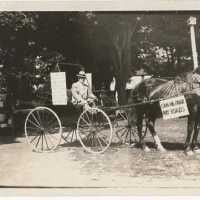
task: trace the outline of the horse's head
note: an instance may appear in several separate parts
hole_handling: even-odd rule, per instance
[[[129,98],[130,99],[129,101],[130,103],[132,99],[132,102],[141,102],[147,99],[151,99],[151,96],[153,92],[154,91],[163,84],[167,82],[167,80],[166,79],[156,78],[148,78],[150,79],[146,79],[141,82],[132,90],[130,94],[131,94]]]

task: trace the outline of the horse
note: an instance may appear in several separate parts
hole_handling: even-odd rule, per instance
[[[176,96],[184,95],[187,104],[189,115],[184,117],[188,117],[187,128],[187,135],[184,147],[184,150],[187,155],[190,155],[194,153],[200,153],[200,149],[197,141],[199,129],[200,115],[200,75],[192,72],[187,73],[183,74],[176,77],[172,80],[157,78],[152,77],[152,78],[144,80],[140,83],[131,91],[129,96],[128,103],[135,105],[130,109],[128,113],[129,117],[129,123],[132,125],[137,126],[137,131],[139,138],[139,142],[141,146],[144,151],[151,151],[145,143],[144,138],[142,134],[143,119],[146,118],[147,122],[147,126],[153,138],[158,151],[164,152],[166,151],[161,142],[155,129],[155,123],[157,119],[162,117],[162,112],[159,104],[159,100],[169,98]]]

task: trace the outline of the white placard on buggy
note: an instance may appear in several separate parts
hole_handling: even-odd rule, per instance
[[[176,118],[189,115],[189,113],[185,98],[184,96],[180,96],[176,97],[160,101],[160,105],[163,117],[163,119],[169,119]]]
[[[67,105],[67,93],[66,80],[66,76],[65,72],[53,72],[50,74],[51,80],[51,85],[52,97],[52,101],[53,105]]]

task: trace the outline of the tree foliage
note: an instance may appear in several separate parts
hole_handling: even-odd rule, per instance
[[[42,76],[46,76],[55,64],[59,59],[65,62],[78,63],[85,66],[85,70],[93,73],[94,84],[97,89],[101,87],[101,83],[105,83],[107,88],[114,75],[117,80],[117,89],[119,94],[120,102],[125,104],[125,99],[124,90],[127,79],[134,74],[136,70],[143,68],[148,72],[155,75],[169,76],[173,76],[185,70],[190,70],[192,66],[189,26],[187,24],[187,20],[191,13],[181,13],[177,12],[165,13],[156,13],[146,12],[142,13],[132,12],[0,12],[0,60],[5,66],[5,71],[9,71],[13,72],[17,75],[19,72],[34,75],[35,71],[36,57],[41,56],[48,59],[43,60]],[[200,32],[196,29],[197,50],[199,50]],[[192,13],[196,18],[197,16],[197,23],[200,19],[199,13]]]

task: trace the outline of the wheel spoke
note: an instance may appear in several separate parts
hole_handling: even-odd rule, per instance
[[[125,137],[125,142],[127,139],[128,135],[128,131],[126,130],[125,134],[126,132]]]
[[[126,129],[126,127],[123,127],[119,129],[115,132],[117,133],[120,132],[124,129]]]
[[[88,134],[86,137],[86,143],[85,141],[86,145],[88,141],[89,142],[91,138],[91,134]],[[89,143],[88,142],[88,144],[89,144]]]
[[[41,126],[40,122],[39,122],[33,113],[31,113],[31,117],[32,115],[33,117],[37,123],[38,126]]]
[[[67,140],[67,139],[71,133],[70,131],[67,135],[67,136],[62,135],[63,139],[66,140]]]
[[[57,124],[57,121],[54,117],[53,120],[52,118],[50,122],[49,120],[48,123],[47,122],[45,127],[53,127],[54,124]]]
[[[93,124],[94,122],[94,117],[93,112],[91,113],[92,117],[91,123]]]
[[[103,137],[99,137],[100,141],[101,139],[103,143],[107,146],[108,144],[104,138]]]
[[[50,149],[48,145],[47,138],[46,139],[46,134],[44,132],[44,138],[47,148]]]
[[[43,133],[42,135],[42,152],[43,150]]]
[[[36,114],[37,113],[40,124],[43,126],[40,116],[39,112],[38,111],[40,110],[36,110]]]
[[[88,131],[91,129],[87,127],[89,126],[81,126],[80,125],[79,130],[87,130],[85,131],[89,130]]]
[[[35,136],[34,137],[30,142],[31,143],[38,137],[40,136],[37,135]]]
[[[119,132],[120,135],[120,137],[123,137],[126,131],[126,128],[124,128],[120,131],[117,132],[118,135],[118,132]],[[120,132],[122,133],[120,134]],[[122,131],[122,130],[124,130]]]
[[[41,127],[40,127],[31,120],[29,118],[28,122],[29,122],[33,125],[41,130]]]
[[[115,132],[116,136],[120,139],[122,139],[122,135],[120,134],[123,129],[124,131],[123,130],[123,134],[126,129],[124,127],[121,131],[117,131]]]
[[[121,114],[120,113],[120,117],[122,117],[122,119],[120,119],[120,121],[125,120],[127,120],[127,117],[126,117]],[[118,121],[119,121],[119,120],[118,119]]]
[[[37,142],[35,146],[37,148],[38,145],[41,137],[41,133],[40,135]]]
[[[81,133],[78,135],[81,135],[85,137],[89,135],[90,133],[91,135],[91,131],[89,130],[85,131],[78,132]]]
[[[71,143],[73,140],[74,134],[73,130],[72,132]]]
[[[102,143],[101,142],[98,136],[97,135],[97,139],[100,145],[101,149],[103,149]]]
[[[92,122],[91,121],[89,117],[87,111],[85,114],[88,120],[88,123]]]
[[[81,119],[89,126],[91,125],[81,116]]]
[[[76,130],[73,130],[74,134],[75,132],[76,142],[77,140],[77,134]]]

